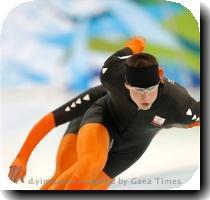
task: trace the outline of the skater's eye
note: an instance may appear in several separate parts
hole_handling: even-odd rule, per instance
[[[155,85],[147,88],[145,88],[131,87],[130,89],[141,94],[142,94],[147,91],[149,93],[151,93],[157,89],[159,85],[159,83]]]

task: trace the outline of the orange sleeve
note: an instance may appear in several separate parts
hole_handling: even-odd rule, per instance
[[[198,122],[194,122],[192,123],[187,125],[187,128],[192,128],[193,127],[200,126],[200,121],[196,121]]]
[[[28,135],[23,145],[16,158],[17,160],[18,158],[22,160],[26,163],[28,160],[33,150],[40,141],[46,136],[49,131],[55,127],[54,115],[51,113],[50,113],[45,116],[39,121],[35,125],[31,130]]]
[[[146,43],[145,39],[144,39],[140,37],[134,37],[130,39],[125,45],[125,47],[127,47],[131,49],[134,54],[139,53],[144,51]]]

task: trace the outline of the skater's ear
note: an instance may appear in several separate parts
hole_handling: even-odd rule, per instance
[[[126,81],[125,84],[124,84],[126,89],[130,90],[132,86],[130,86]]]
[[[163,68],[159,66],[158,68],[159,72],[160,82],[163,83],[164,83],[164,78],[163,80],[164,76],[164,72]]]
[[[125,85],[124,83],[126,89],[128,89],[128,86],[126,82],[125,81]]]

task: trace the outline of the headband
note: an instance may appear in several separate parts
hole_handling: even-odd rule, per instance
[[[157,84],[160,80],[159,74],[158,65],[152,65],[148,67],[141,68],[131,67],[126,64],[126,68],[125,77],[128,84],[134,87],[147,88]]]

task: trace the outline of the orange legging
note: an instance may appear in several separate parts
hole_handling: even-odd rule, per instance
[[[79,131],[78,135],[71,133],[66,134],[62,140],[59,147],[57,155],[56,164],[56,169],[54,174],[52,178],[45,184],[41,188],[41,190],[106,190],[113,181],[103,170],[104,167],[107,160],[109,143],[109,135],[106,128],[102,125],[98,123],[90,123],[83,126]]]

